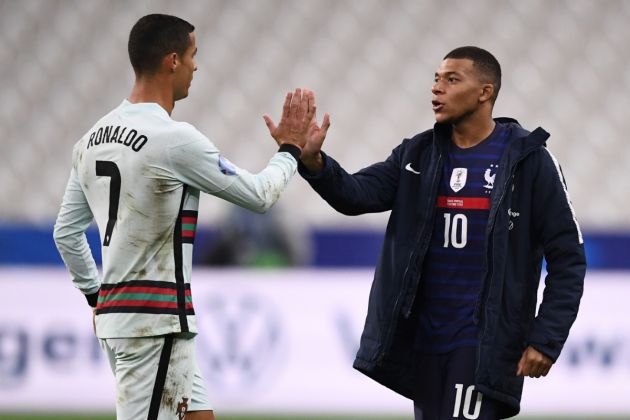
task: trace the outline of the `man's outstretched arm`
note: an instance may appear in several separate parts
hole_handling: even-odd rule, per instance
[[[175,177],[183,183],[253,211],[264,213],[275,203],[295,173],[302,148],[306,142],[306,135],[309,124],[315,112],[314,94],[306,89],[303,94],[300,88],[293,93],[287,94],[283,108],[282,118],[277,127],[266,114],[267,125],[272,124],[274,137],[279,147],[278,151],[270,160],[266,167],[258,173],[254,174],[235,165],[221,155],[218,149],[202,134],[195,130],[190,132],[190,141],[169,148],[169,161]]]
[[[330,115],[325,114],[320,127],[315,117],[309,128],[306,144],[303,148],[298,170],[302,176],[320,196],[339,212],[349,215],[356,215],[365,213],[385,211],[391,209],[397,188],[400,171],[398,148],[395,149],[386,161],[373,164],[354,174],[349,174],[332,158],[324,153],[321,149],[330,125]]]

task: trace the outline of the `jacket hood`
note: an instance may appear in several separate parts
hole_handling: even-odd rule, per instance
[[[545,146],[550,134],[542,128],[539,127],[530,132],[522,127],[517,120],[505,117],[494,118],[494,121],[506,125],[511,131],[511,141],[510,150],[519,152],[519,154],[526,154],[537,147]]]

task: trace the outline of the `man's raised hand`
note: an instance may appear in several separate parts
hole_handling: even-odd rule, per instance
[[[314,93],[310,90],[297,88],[294,92],[287,93],[283,107],[281,119],[277,127],[267,113],[263,117],[271,135],[279,145],[286,144],[291,144],[303,149],[307,142],[307,136],[310,130],[311,122],[315,115],[316,109]]]
[[[317,117],[315,113],[309,127],[306,144],[303,149],[300,159],[309,171],[316,172],[322,169],[323,165],[323,160],[320,152],[328,130],[330,126],[330,118],[328,113],[325,113],[320,127],[317,123]]]

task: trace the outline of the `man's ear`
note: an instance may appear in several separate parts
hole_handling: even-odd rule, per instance
[[[173,53],[168,54],[164,57],[163,62],[163,68],[168,69],[169,72],[173,73],[179,65],[179,58],[177,53],[173,52]]]
[[[494,85],[490,83],[487,83],[482,86],[482,89],[481,94],[479,98],[479,102],[485,102],[491,100],[494,94]]]

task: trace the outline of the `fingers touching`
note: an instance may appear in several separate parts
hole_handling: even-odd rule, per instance
[[[302,109],[303,98],[302,97],[302,92],[300,88],[297,88],[292,96],[292,99],[290,103],[290,112],[289,117],[291,118],[302,119],[304,115]]]
[[[317,108],[316,107],[315,96],[313,92],[309,90],[305,90],[305,104],[306,108],[305,119],[308,125],[315,117]]]
[[[291,103],[293,95],[292,92],[288,92],[285,98],[285,101],[283,107],[282,119],[288,118],[289,116]]]
[[[314,93],[311,90],[298,88],[292,92],[288,92],[284,101],[280,122],[276,125],[269,115],[265,114],[263,118],[272,136],[278,144],[289,143],[302,148],[306,145],[309,136],[312,132],[311,128],[314,123],[317,128],[315,117],[317,109]]]

